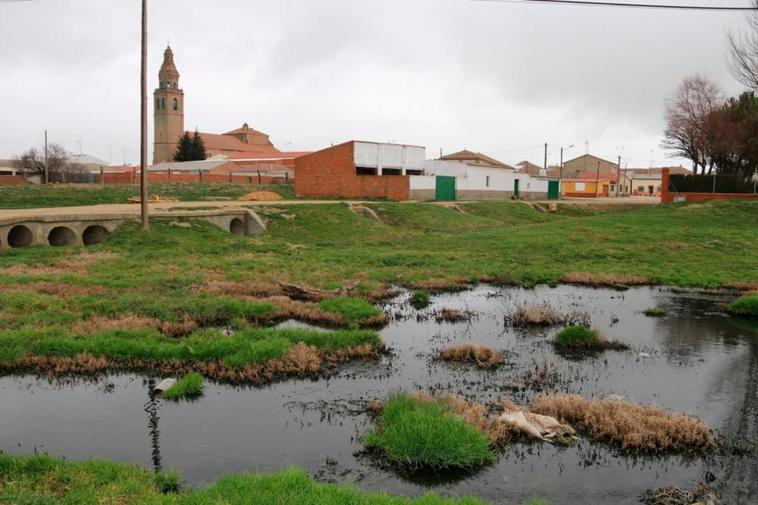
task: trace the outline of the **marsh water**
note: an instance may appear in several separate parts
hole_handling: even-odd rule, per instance
[[[393,353],[380,361],[342,365],[329,379],[286,381],[260,388],[242,388],[208,383],[203,398],[187,404],[151,400],[148,393],[153,378],[131,375],[108,376],[94,381],[64,381],[27,377],[0,377],[0,451],[16,454],[46,453],[75,460],[97,457],[180,471],[188,486],[206,485],[226,473],[276,471],[292,466],[303,467],[319,480],[354,483],[361,488],[416,496],[430,490],[449,496],[475,495],[494,503],[516,503],[538,496],[553,504],[635,504],[647,489],[675,485],[688,488],[707,478],[728,504],[758,504],[758,456],[755,452],[725,453],[705,458],[634,458],[622,456],[609,447],[583,440],[570,447],[513,444],[505,449],[495,463],[474,474],[455,478],[409,477],[375,465],[371,458],[360,454],[360,437],[374,424],[365,411],[366,403],[400,390],[450,391],[480,402],[493,403],[504,394],[519,402],[529,402],[540,390],[577,393],[598,399],[613,394],[637,403],[649,403],[698,416],[731,441],[749,445],[758,439],[758,326],[748,321],[728,317],[723,309],[730,295],[644,287],[621,291],[564,286],[527,289],[480,286],[465,292],[435,296],[430,307],[417,311],[408,305],[406,293],[385,304],[392,321],[380,334]],[[608,337],[628,343],[632,350],[573,360],[556,354],[550,342],[557,329],[517,329],[507,324],[506,317],[520,304],[545,303],[563,312],[587,311],[593,325]],[[487,345],[507,352],[507,364],[495,372],[436,362],[433,353],[446,346],[466,342]],[[428,316],[441,308],[453,308],[471,312],[471,320],[450,325]],[[668,313],[662,318],[646,317],[641,311],[658,305]],[[534,381],[536,369],[549,369],[546,380]]]

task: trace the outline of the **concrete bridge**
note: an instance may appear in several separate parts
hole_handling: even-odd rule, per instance
[[[95,207],[68,208],[62,211],[52,212],[48,209],[16,210],[5,215],[0,214],[0,250],[6,250],[40,245],[59,246],[91,246],[103,242],[119,227],[125,223],[137,221],[139,217],[139,207],[133,207],[113,212],[104,212]],[[208,222],[230,233],[245,236],[258,236],[265,232],[266,228],[264,223],[253,210],[241,208],[220,208],[209,210],[189,210],[181,209],[151,210],[150,219],[194,219]]]

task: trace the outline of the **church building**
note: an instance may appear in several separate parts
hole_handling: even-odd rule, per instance
[[[170,46],[164,51],[164,59],[159,72],[159,86],[154,92],[154,165],[166,162],[173,162],[180,138],[185,131],[184,120],[184,92],[179,85],[179,73],[174,61],[174,54]],[[261,162],[277,165],[290,165],[296,157],[304,153],[287,153],[279,151],[271,142],[268,135],[249,127],[248,123],[244,123],[241,127],[228,132],[219,134],[199,132],[204,142],[208,158],[235,160],[250,165],[257,165]]]

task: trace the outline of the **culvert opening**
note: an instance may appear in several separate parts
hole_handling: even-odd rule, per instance
[[[77,241],[76,233],[69,228],[61,226],[53,228],[48,235],[48,243],[52,246],[69,246],[76,245]]]
[[[23,225],[17,225],[11,229],[8,235],[8,245],[13,248],[22,248],[31,246],[33,242],[33,235],[30,229]]]
[[[105,227],[98,225],[93,225],[86,228],[83,234],[83,242],[85,246],[90,246],[99,244],[105,241],[110,237],[110,233]]]
[[[230,233],[237,235],[245,235],[245,223],[240,219],[236,218],[231,221],[230,226]]]

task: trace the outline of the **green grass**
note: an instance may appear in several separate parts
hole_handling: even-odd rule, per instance
[[[154,479],[154,484],[158,491],[164,494],[171,493],[178,493],[181,488],[181,477],[177,471],[162,471],[155,474]]]
[[[556,345],[567,347],[589,347],[596,344],[601,340],[598,334],[595,330],[582,326],[571,326],[563,329],[556,335],[555,340]]]
[[[644,315],[648,316],[649,317],[663,317],[667,314],[665,310],[659,307],[653,307],[646,309],[643,311]]]
[[[418,309],[423,308],[429,305],[430,301],[430,296],[429,292],[422,290],[416,290],[412,292],[410,300],[413,306]]]
[[[736,315],[752,317],[758,317],[758,293],[755,293],[746,295],[736,300],[729,305],[728,308],[731,313]]]
[[[338,350],[365,344],[379,345],[380,339],[375,332],[359,330],[343,330],[332,332],[325,332],[294,329],[266,329],[256,328],[239,331],[230,337],[223,336],[219,330],[212,329],[200,330],[185,338],[177,339],[163,336],[156,330],[113,330],[101,331],[91,335],[78,335],[69,329],[44,327],[16,330],[0,330],[0,362],[12,363],[25,356],[73,357],[86,353],[96,356],[105,356],[120,362],[126,362],[133,359],[147,361],[162,361],[178,360],[189,363],[221,362],[230,367],[240,369],[249,364],[263,364],[273,359],[282,358],[290,347],[298,343],[315,346],[320,349]]]
[[[351,323],[357,323],[364,320],[380,316],[383,313],[373,305],[365,300],[360,298],[341,297],[322,300],[319,305],[321,309],[327,312],[331,312],[339,314],[347,321]]]
[[[291,469],[277,473],[260,475],[249,474],[225,476],[211,486],[200,489],[177,492],[178,478],[175,474],[157,478],[150,472],[136,466],[98,460],[80,463],[75,463],[45,456],[25,457],[0,455],[0,503],[24,505],[94,505],[109,504],[154,505],[279,505],[286,504],[311,505],[485,505],[485,502],[473,498],[449,499],[430,493],[418,498],[410,498],[375,492],[362,492],[349,485],[317,484],[303,470]]]
[[[163,397],[169,400],[177,401],[183,399],[189,399],[201,396],[204,388],[204,382],[202,374],[196,372],[192,372],[182,377],[171,387],[163,393]]]
[[[487,436],[461,419],[446,412],[444,406],[438,403],[422,403],[405,394],[396,394],[388,399],[378,420],[376,430],[365,435],[363,441],[367,448],[376,451],[392,463],[410,470],[426,469],[437,470],[464,470],[471,471],[494,460],[495,453]]]
[[[139,196],[139,185],[122,184],[105,186],[94,184],[77,186],[57,185],[44,186],[38,185],[8,186],[0,186],[0,208],[9,209],[20,208],[75,206],[118,203],[128,203],[129,198]],[[272,191],[287,199],[294,198],[292,185],[262,185],[183,183],[151,184],[150,189],[151,194],[177,199],[181,201],[207,201],[236,199],[253,191]]]

